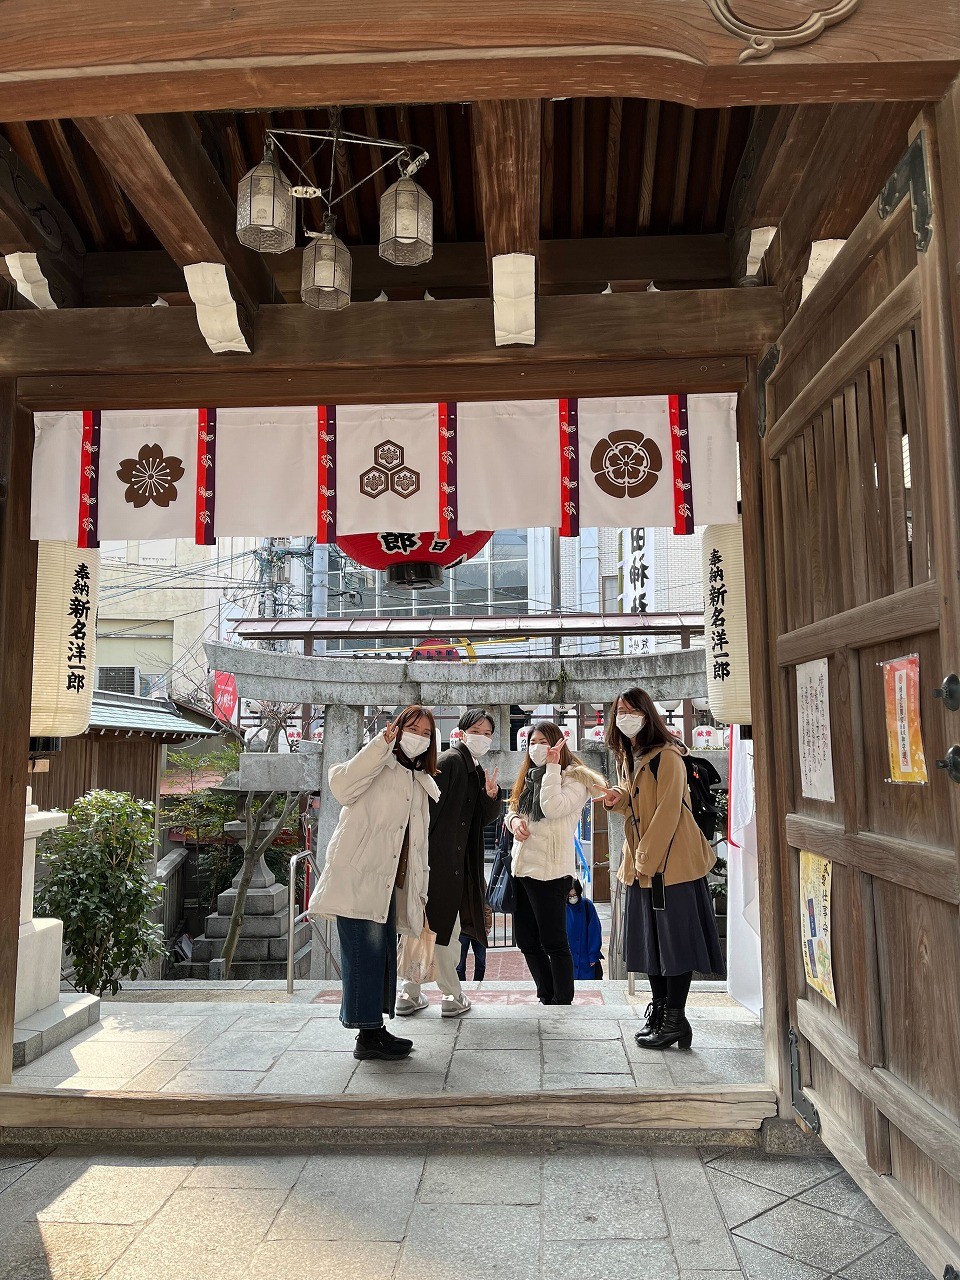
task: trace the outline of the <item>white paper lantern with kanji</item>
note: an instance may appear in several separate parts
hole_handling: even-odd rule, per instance
[[[83,550],[68,542],[40,542],[38,548],[37,588],[30,732],[31,737],[58,738],[83,734],[89,726],[96,666],[96,622],[100,566],[99,550]]]
[[[750,724],[751,716],[742,523],[727,525],[713,525],[706,528],[703,539],[703,558],[705,613],[706,668],[709,709],[714,718],[724,724]]]

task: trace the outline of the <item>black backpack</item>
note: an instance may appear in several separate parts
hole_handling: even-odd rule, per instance
[[[685,755],[681,758],[686,769],[691,811],[699,828],[709,843],[717,834],[719,815],[713,788],[721,783],[721,777],[713,765],[706,759]],[[657,778],[660,755],[656,755],[650,762],[650,768],[653,778]]]

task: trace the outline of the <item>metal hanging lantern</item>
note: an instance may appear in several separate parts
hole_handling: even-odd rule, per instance
[[[263,161],[244,176],[239,183],[237,205],[237,235],[242,244],[261,253],[282,253],[294,248],[296,239],[295,203],[291,185],[277,164],[273,147],[267,142]]]
[[[316,309],[338,311],[345,309],[351,303],[352,259],[348,249],[335,234],[333,219],[328,219],[323,233],[307,233],[311,241],[304,252],[302,267],[301,298],[303,303]]]
[[[407,170],[402,177],[384,192],[380,202],[380,232],[379,255],[384,260],[398,266],[416,266],[430,261],[433,255],[433,202],[423,189],[416,183]]]

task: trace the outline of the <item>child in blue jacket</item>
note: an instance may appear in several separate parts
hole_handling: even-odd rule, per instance
[[[602,928],[596,908],[591,900],[584,896],[582,883],[576,879],[571,882],[566,912],[568,937],[574,964],[574,978],[580,980],[597,980],[603,977],[602,961]]]

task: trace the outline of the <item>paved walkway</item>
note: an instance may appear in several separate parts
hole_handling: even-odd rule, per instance
[[[335,1280],[739,1280],[929,1280],[929,1274],[832,1160],[674,1147],[631,1152],[589,1146],[552,1146],[541,1149],[332,1150],[308,1155],[95,1155],[58,1152],[41,1159],[0,1157],[0,1280]]]
[[[623,983],[583,984],[572,1008],[548,1010],[537,1003],[531,984],[466,984],[475,1007],[461,1019],[442,1019],[435,988],[430,1009],[392,1024],[394,1032],[414,1038],[415,1052],[403,1063],[358,1062],[352,1057],[355,1035],[341,1028],[338,1018],[339,993],[335,984],[303,984],[292,1001],[275,988],[217,993],[207,984],[195,984],[202,1001],[185,999],[187,983],[142,988],[143,1003],[104,1001],[101,1022],[14,1073],[14,1083],[51,1087],[214,1093],[430,1095],[582,1088],[658,1088],[726,1083],[761,1084],[764,1078],[761,1030],[757,1018],[719,991],[694,990],[688,1012],[694,1028],[694,1050],[656,1053],[638,1048],[634,1041],[647,996],[630,1001]]]

